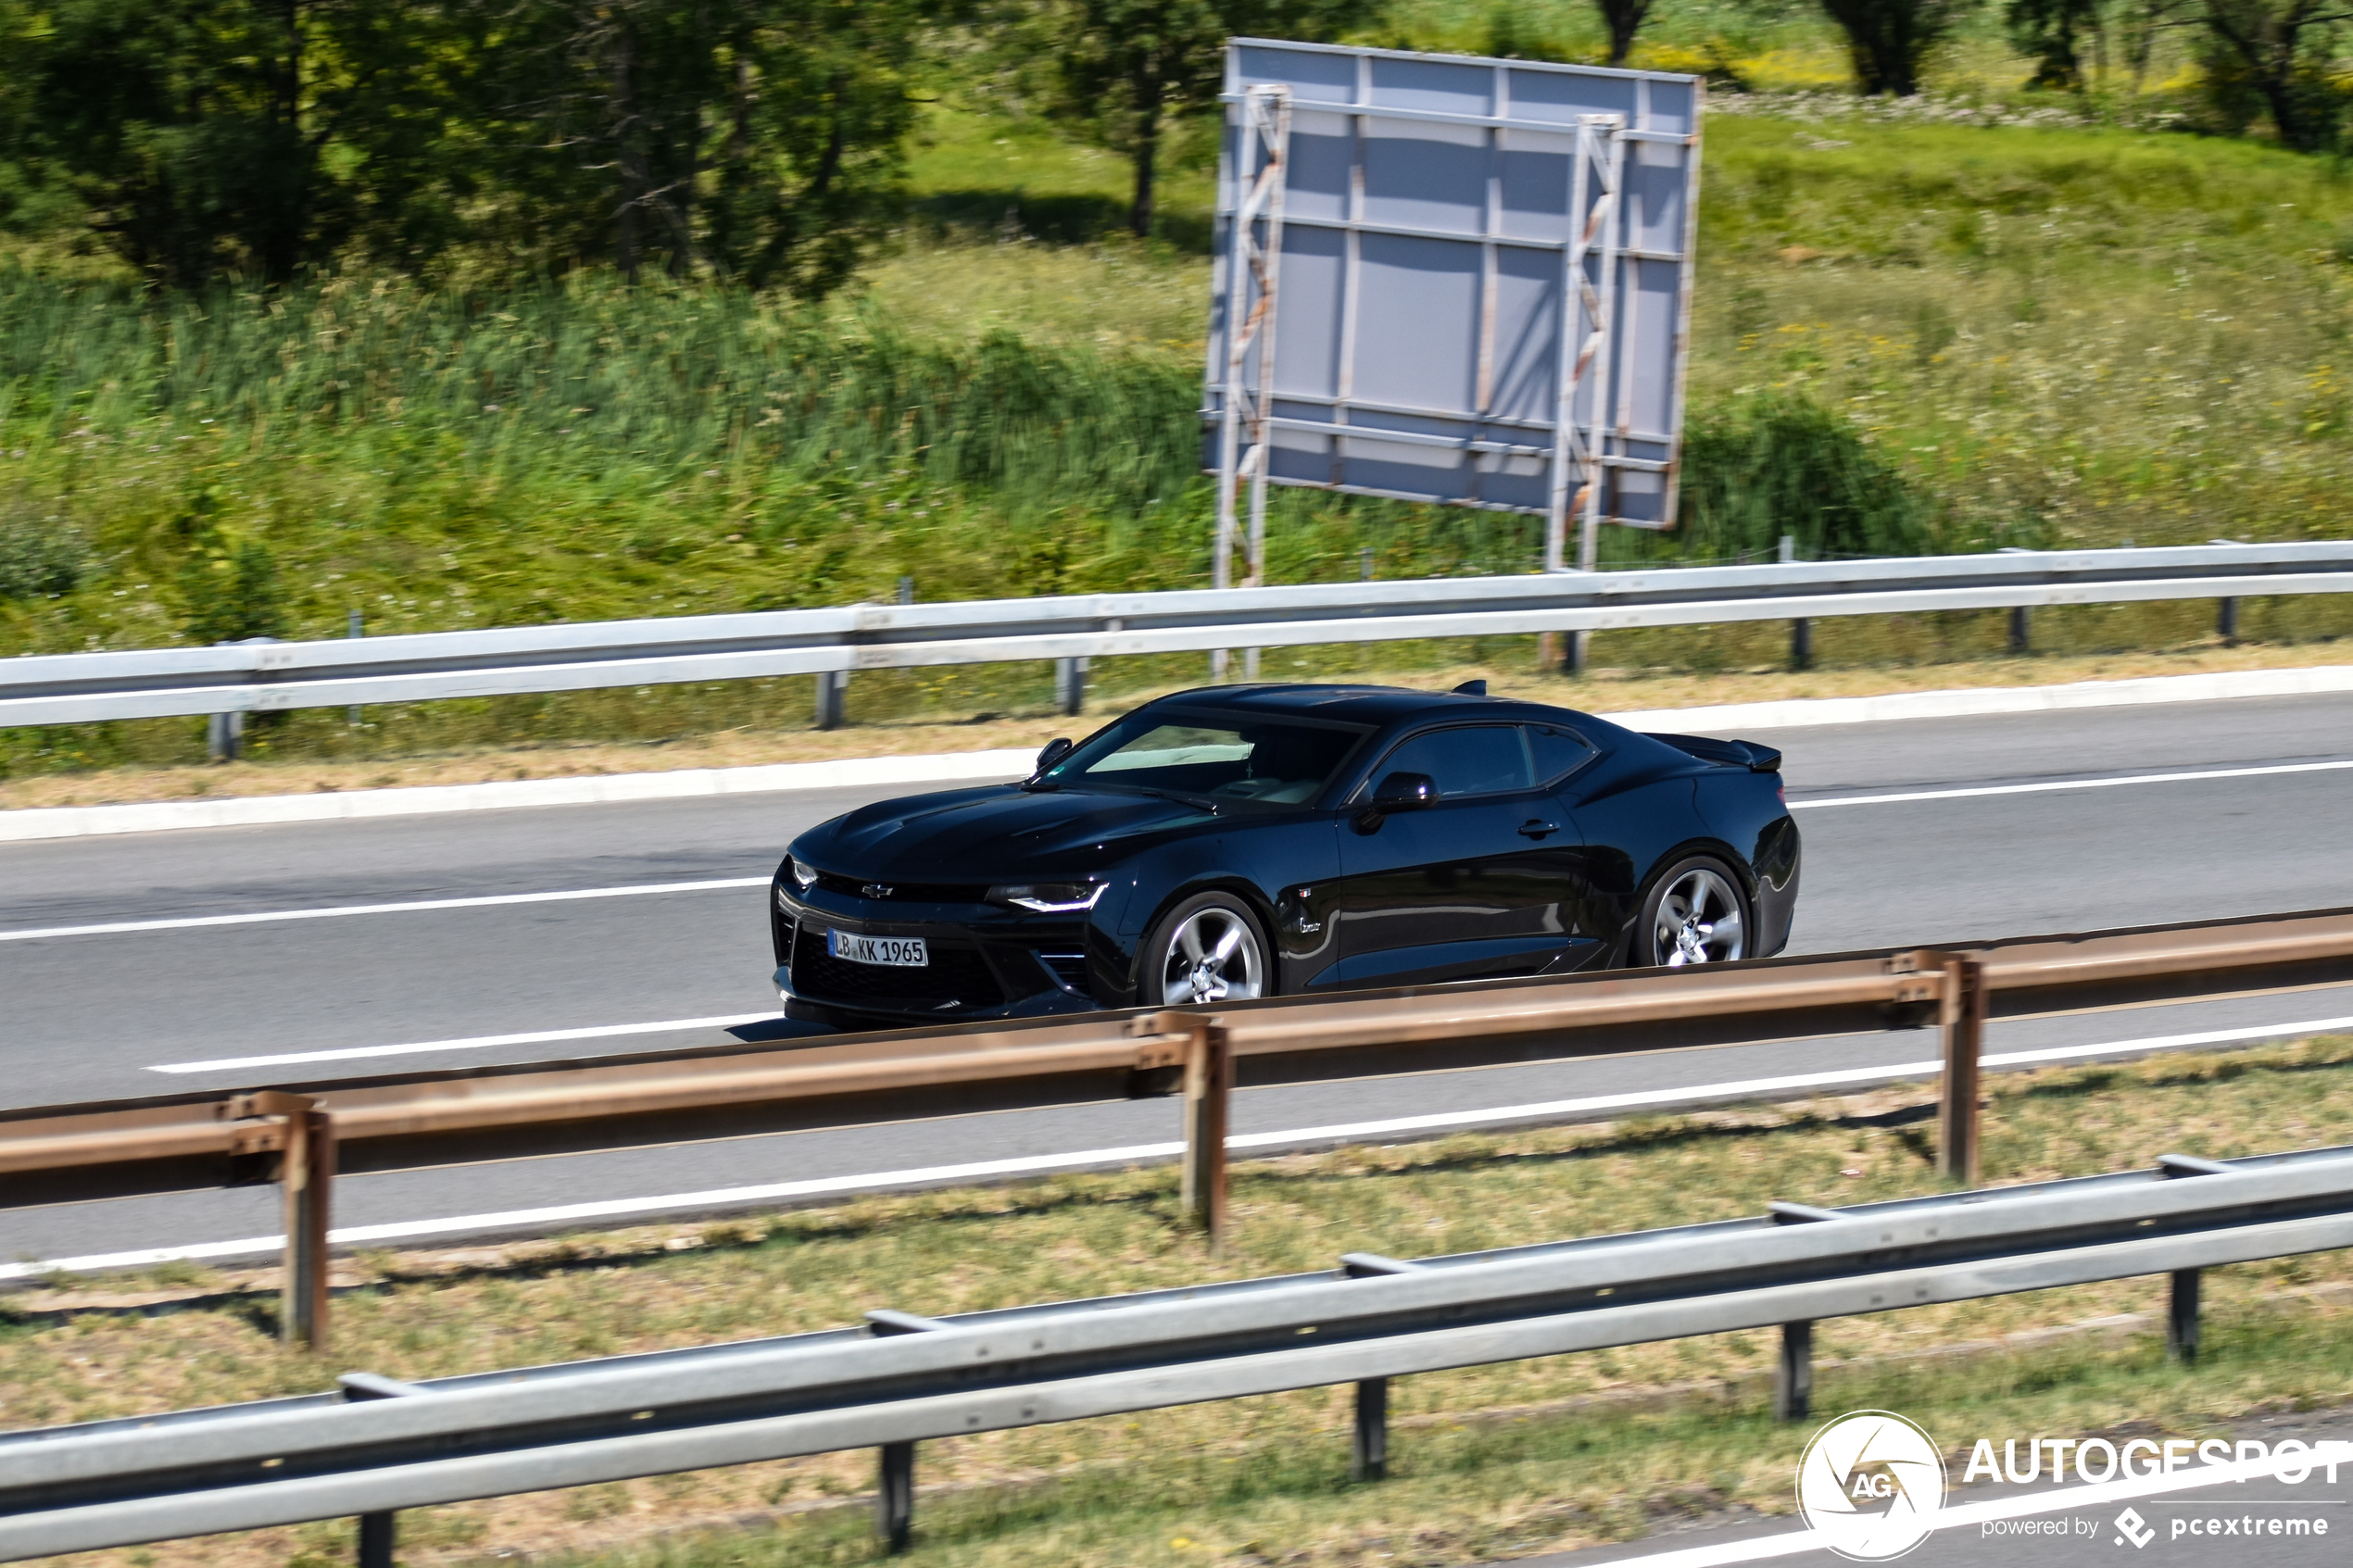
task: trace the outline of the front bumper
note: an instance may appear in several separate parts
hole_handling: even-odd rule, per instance
[[[1042,992],[993,1006],[939,1007],[918,1010],[882,1003],[846,1000],[829,996],[807,996],[795,989],[789,967],[776,969],[773,981],[789,1016],[801,1012],[797,1004],[822,1016],[841,1016],[887,1021],[895,1025],[912,1025],[926,1022],[957,1022],[1086,1013],[1101,1010],[1093,999],[1063,991]]]
[[[1085,922],[1066,920],[1028,921],[991,908],[916,904],[896,907],[865,903],[855,910],[779,893],[771,897],[775,985],[789,1011],[816,1010],[908,1024],[967,1022],[1087,1012],[1101,1009]],[[920,937],[926,943],[930,962],[919,968],[869,965],[833,956],[825,937],[833,930],[875,936]]]

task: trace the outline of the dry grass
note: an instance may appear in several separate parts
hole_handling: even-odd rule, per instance
[[[318,793],[1035,746],[1058,734],[1087,732],[1106,715],[1178,686],[1128,690],[1095,703],[1093,717],[1072,721],[1049,712],[983,714],[974,719],[912,718],[857,724],[834,731],[747,728],[650,743],[578,742],[469,750],[409,758],[341,761],[301,759],[154,768],[131,767],[0,780],[0,809]],[[2244,670],[2315,667],[2343,660],[2336,643],[2223,646],[2207,643],[2152,652],[1994,659],[1955,663],[1825,669],[1798,673],[1768,667],[1708,674],[1669,670],[1603,668],[1579,681],[1516,663],[1490,661],[1369,673],[1353,678],[1440,690],[1471,677],[1486,678],[1497,694],[1601,712],[1963,688],[2032,685]],[[1283,676],[1270,659],[1268,676]]]
[[[331,1362],[282,1352],[267,1336],[270,1299],[190,1267],[107,1287],[190,1297],[176,1310],[79,1307],[60,1294],[10,1298],[18,1322],[0,1333],[0,1421],[36,1424],[314,1388],[350,1365],[408,1378],[820,1327],[885,1304],[928,1314],[1315,1267],[1355,1248],[1408,1256],[1754,1213],[1768,1197],[1836,1204],[1935,1190],[1915,1092],[1891,1091],[1852,1100],[1339,1151],[1238,1166],[1235,1238],[1216,1258],[1174,1223],[1173,1173],[1164,1169],[1062,1178],[1012,1188],[894,1196],[718,1225],[651,1227],[511,1248],[355,1260]],[[1345,1486],[1344,1392],[1322,1390],[925,1445],[923,1480],[949,1486],[924,1512],[942,1562],[1187,1562],[1180,1535],[1232,1559],[1256,1540],[1270,1558],[1344,1562],[1372,1537],[1432,1534],[1441,1559],[1640,1533],[1652,1500],[1704,1492],[1706,1505],[1781,1506],[1793,1439],[1759,1414],[1768,1336],[1743,1334],[1415,1378],[1395,1387],[1400,1474],[1378,1490]],[[2353,1279],[2347,1258],[2327,1255],[2219,1271],[2208,1284],[2214,1352],[2194,1373],[2167,1372],[2145,1333],[2007,1349],[1964,1370],[1903,1354],[2158,1309],[2161,1282],[2137,1280],[1824,1324],[1818,1354],[1860,1364],[1827,1378],[1823,1405],[1884,1399],[1943,1433],[2017,1421],[2051,1433],[2149,1421],[2188,1431],[2269,1401],[2353,1399],[2353,1311],[2340,1292],[2296,1293]],[[2353,1039],[2002,1078],[1988,1114],[1988,1167],[2005,1181],[2134,1167],[2171,1148],[2215,1156],[2353,1140]],[[483,1552],[599,1549],[663,1527],[777,1513],[797,1522],[757,1549],[784,1562],[863,1560],[862,1524],[830,1508],[870,1485],[871,1456],[850,1453],[415,1512],[403,1523],[411,1562]],[[339,1525],[171,1544],[118,1562],[255,1564],[311,1559],[343,1537]],[[1661,1400],[1651,1392],[1695,1386],[1719,1395]]]

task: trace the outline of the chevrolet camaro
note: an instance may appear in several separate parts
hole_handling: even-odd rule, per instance
[[[1780,752],[1750,742],[1637,733],[1578,711],[1491,696],[1478,682],[1449,693],[1320,684],[1235,685],[1184,692],[1140,706],[1080,742],[1052,741],[1023,782],[931,793],[862,806],[794,839],[774,879],[770,914],[777,985],[789,1015],[849,1026],[900,1026],[1631,966],[1683,966],[1774,955],[1787,944],[1798,887],[1800,837],[1782,798]]]

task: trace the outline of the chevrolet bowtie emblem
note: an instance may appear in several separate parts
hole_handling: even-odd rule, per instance
[[[888,899],[896,889],[891,884],[868,884],[862,886],[862,894],[869,899],[881,900]]]

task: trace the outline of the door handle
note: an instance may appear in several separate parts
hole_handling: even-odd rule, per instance
[[[1556,824],[1538,819],[1531,818],[1517,829],[1518,833],[1532,839],[1541,839],[1557,831]]]

